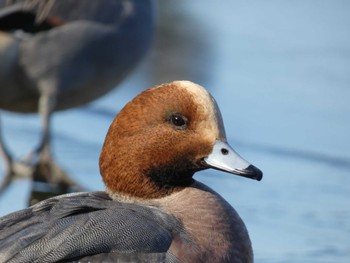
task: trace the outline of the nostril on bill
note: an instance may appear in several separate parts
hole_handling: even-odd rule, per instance
[[[222,148],[221,151],[222,154],[225,155],[229,154],[229,150],[225,148]]]

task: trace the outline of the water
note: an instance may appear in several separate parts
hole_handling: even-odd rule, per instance
[[[264,172],[264,180],[257,182],[214,171],[203,171],[194,177],[209,185],[226,198],[237,210],[244,220],[250,233],[257,263],[290,262],[310,263],[317,262],[350,262],[350,139],[350,1],[311,0],[223,1],[206,0],[178,1],[162,0],[158,40],[149,56],[127,80],[110,94],[88,106],[56,114],[54,120],[54,153],[57,161],[76,179],[91,190],[104,189],[98,170],[98,157],[107,129],[115,114],[131,99],[142,90],[159,83],[179,79],[188,79],[207,87],[217,100],[222,112],[229,141],[239,153]],[[38,141],[38,117],[3,113],[6,139],[17,156],[21,156]],[[25,207],[29,188],[28,181],[17,181],[0,200],[0,215]]]

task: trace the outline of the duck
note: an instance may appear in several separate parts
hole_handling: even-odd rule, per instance
[[[246,226],[234,208],[222,197],[208,186],[193,178],[194,173],[210,168],[260,181],[263,175],[261,171],[237,154],[227,141],[222,117],[216,101],[204,87],[187,80],[182,80],[162,84],[143,91],[125,106],[114,119],[108,130],[101,152],[99,162],[101,176],[106,187],[105,191],[71,193],[50,198],[35,205],[0,218],[0,262],[186,262],[253,262],[252,246]]]
[[[77,185],[53,159],[51,148],[51,120],[54,112],[81,106],[99,98],[116,87],[138,64],[149,50],[152,43],[155,30],[154,0],[101,0],[88,3],[84,0],[0,0],[0,109],[20,113],[39,113],[41,120],[41,136],[37,147],[20,162],[16,162],[12,156],[0,132],[0,153],[4,157],[5,167],[5,175],[0,186],[0,192],[4,191],[14,178],[19,177],[31,178],[36,181],[68,187]]]

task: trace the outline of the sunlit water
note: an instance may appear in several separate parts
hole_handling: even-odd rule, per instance
[[[214,171],[206,171],[197,174],[195,178],[209,185],[225,197],[237,210],[245,221],[251,236],[257,263],[290,262],[349,262],[350,254],[350,80],[350,2],[337,0],[257,1],[212,1],[162,1],[161,10],[159,31],[161,35],[151,53],[135,72],[117,89],[89,106],[56,114],[54,120],[54,152],[56,160],[76,179],[91,190],[103,189],[98,168],[98,157],[107,129],[115,114],[131,99],[142,90],[159,83],[179,79],[188,79],[207,87],[217,100],[223,115],[229,141],[239,153],[264,172],[264,180],[257,182]],[[38,117],[4,113],[3,118],[6,140],[18,157],[33,147],[38,139],[39,121]],[[16,181],[0,200],[0,215],[25,207],[30,185],[25,181]]]

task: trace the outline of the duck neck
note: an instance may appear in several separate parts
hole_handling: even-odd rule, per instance
[[[131,158],[128,160],[124,159],[117,161],[118,160],[117,156],[110,157],[110,156],[101,155],[100,164],[101,173],[109,195],[114,199],[132,200],[153,199],[161,198],[176,192],[180,191],[184,188],[190,186],[193,182],[193,174],[197,171],[190,162],[178,161],[174,161],[172,166],[162,165],[156,160],[145,160],[141,158]]]

